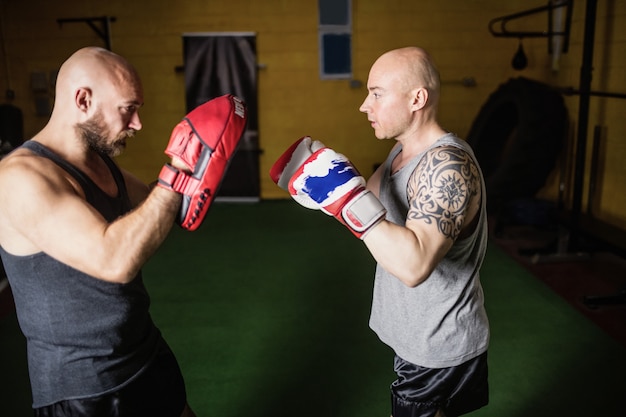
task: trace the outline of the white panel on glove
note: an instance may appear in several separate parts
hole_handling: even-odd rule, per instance
[[[303,165],[301,171],[289,182],[289,189],[292,195],[306,195],[321,206],[321,210],[329,214],[323,207],[331,205],[353,190],[366,185],[365,180],[343,154],[337,153],[329,148],[324,148],[318,152]]]

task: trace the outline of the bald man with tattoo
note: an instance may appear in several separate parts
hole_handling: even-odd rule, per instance
[[[296,141],[276,162],[270,172],[272,179],[302,205],[332,215],[363,241],[377,262],[370,325],[382,341],[395,351],[394,368],[398,377],[391,385],[391,407],[393,417],[453,417],[473,411],[488,404],[487,356],[489,328],[479,276],[487,245],[487,222],[484,181],[476,159],[468,144],[439,125],[437,115],[440,87],[439,74],[430,55],[421,48],[408,47],[385,52],[371,67],[367,84],[368,93],[359,110],[367,115],[377,139],[396,141],[386,160],[366,182],[345,156],[308,137]]]
[[[371,68],[367,84],[368,94],[359,110],[366,114],[377,139],[397,141],[387,159],[368,180],[367,188],[380,199],[387,211],[386,219],[370,231],[364,241],[377,262],[370,326],[395,352],[394,369],[399,377],[391,386],[393,417],[453,417],[469,412],[488,404],[487,359],[489,328],[479,276],[487,245],[487,225],[484,182],[477,162],[468,144],[441,127],[437,121],[437,108],[440,90],[439,74],[430,55],[420,48],[408,47],[387,52],[377,59]]]

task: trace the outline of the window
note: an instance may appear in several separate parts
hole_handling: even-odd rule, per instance
[[[318,0],[319,16],[319,57],[320,79],[352,79],[351,51],[351,0]]]

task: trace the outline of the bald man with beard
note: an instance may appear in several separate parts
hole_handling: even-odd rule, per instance
[[[187,404],[184,382],[177,361],[149,315],[149,297],[142,281],[141,268],[167,237],[181,205],[182,195],[162,187],[150,188],[130,173],[118,167],[112,159],[123,151],[127,143],[142,126],[138,111],[143,104],[143,91],[138,73],[125,59],[105,49],[89,47],[77,51],[63,63],[58,74],[54,107],[48,123],[42,130],[0,162],[0,251],[14,297],[19,324],[27,340],[29,370],[35,415],[48,417],[73,416],[194,416]],[[183,162],[174,157],[171,164],[181,170],[189,170]]]

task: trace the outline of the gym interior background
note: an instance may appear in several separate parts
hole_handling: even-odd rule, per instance
[[[267,176],[271,163],[295,140],[307,134],[346,154],[366,177],[383,160],[393,143],[376,140],[365,115],[357,111],[366,94],[366,82],[370,65],[383,51],[412,44],[423,47],[433,54],[442,76],[442,93],[439,117],[442,126],[473,143],[488,177],[495,210],[502,222],[522,220],[532,224],[558,221],[607,241],[621,251],[626,245],[626,168],[625,115],[626,71],[626,3],[618,0],[423,0],[349,0],[348,22],[327,26],[320,24],[320,8],[341,3],[336,1],[240,0],[137,0],[133,1],[61,0],[0,0],[0,103],[4,124],[18,108],[23,122],[20,139],[29,139],[46,124],[54,97],[54,77],[59,66],[75,49],[90,45],[108,47],[134,64],[142,77],[146,104],[140,113],[144,127],[118,161],[148,183],[154,180],[166,158],[163,152],[172,128],[188,110],[185,51],[185,38],[205,35],[246,36],[254,47],[256,135],[254,169],[258,171],[254,186],[259,200],[289,199]],[[323,72],[323,36],[340,33],[339,40],[348,40],[348,70],[334,76]],[[334,50],[326,57],[345,59]],[[557,219],[551,215],[555,206],[559,213]],[[532,203],[517,202],[529,196]]]
[[[146,104],[141,113],[144,128],[119,161],[146,181],[153,181],[166,157],[162,153],[172,128],[186,112],[183,36],[190,33],[252,33],[256,44],[259,163],[259,195],[260,199],[288,198],[266,175],[272,163],[288,145],[303,135],[310,135],[347,154],[366,177],[381,162],[392,143],[375,139],[365,116],[357,110],[364,98],[369,67],[384,50],[409,45],[422,46],[433,54],[442,75],[441,125],[465,138],[488,97],[502,84],[521,76],[562,90],[580,91],[584,53],[592,52],[590,89],[597,92],[626,93],[626,4],[615,0],[594,1],[592,48],[584,50],[589,0],[569,1],[570,6],[508,19],[500,19],[563,0],[456,0],[442,1],[374,0],[351,0],[347,27],[351,37],[349,78],[321,78],[320,73],[320,28],[318,4],[337,2],[265,0],[190,0],[82,1],[0,0],[2,44],[0,74],[0,92],[13,91],[14,99],[0,97],[0,102],[9,102],[23,111],[24,139],[32,136],[47,122],[47,109],[52,106],[55,70],[74,50],[87,45],[107,46],[132,61],[143,78]],[[626,196],[623,185],[626,174],[626,126],[623,122],[624,99],[590,95],[584,157],[581,195],[573,196],[579,117],[581,94],[563,94],[569,122],[567,137],[571,145],[563,157],[570,166],[566,184],[566,206],[581,204],[581,211],[617,229],[626,230]],[[538,195],[554,201],[559,198],[560,171],[557,164]],[[601,129],[597,174],[589,182],[596,125]],[[535,34],[563,30],[569,9],[572,15],[566,37]],[[521,45],[527,64],[521,67],[513,62]],[[549,26],[549,18],[559,12],[562,24]],[[107,17],[107,22],[89,19]]]

